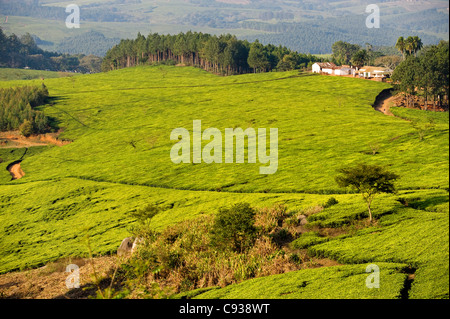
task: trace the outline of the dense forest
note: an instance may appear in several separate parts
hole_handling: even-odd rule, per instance
[[[392,78],[397,89],[403,92],[406,96],[407,106],[412,107],[416,98],[423,100],[426,111],[430,102],[434,110],[437,106],[448,110],[449,74],[449,41],[441,41],[438,45],[434,45],[426,47],[420,52],[414,52],[414,50],[408,50],[408,46],[402,46],[399,40],[398,45],[399,50],[404,52],[405,56],[404,61],[399,64],[394,71]]]
[[[98,72],[100,69],[100,64],[101,58],[94,56],[86,56],[82,54],[77,55],[61,54],[54,52],[45,51],[38,47],[33,37],[27,33],[19,38],[16,34],[12,34],[9,36],[5,35],[0,27],[0,67],[21,68],[27,67],[32,69],[41,70],[63,71],[86,72]]]
[[[33,134],[44,133],[50,131],[50,120],[43,113],[35,109],[35,107],[44,104],[48,96],[48,91],[44,84],[42,87],[33,87],[29,86],[21,87],[0,89],[0,131],[20,130],[23,135],[27,136]]]
[[[149,63],[178,63],[200,67],[208,71],[224,75],[239,74],[251,72],[261,72],[273,70],[288,70],[304,68],[321,59],[313,55],[298,53],[282,46],[262,45],[257,39],[252,43],[245,40],[240,40],[229,34],[219,36],[188,31],[190,32],[173,35],[160,35],[156,33],[150,34],[146,37],[139,33],[136,39],[123,40],[106,53],[101,69],[105,71]]]

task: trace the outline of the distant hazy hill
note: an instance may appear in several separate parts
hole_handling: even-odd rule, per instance
[[[369,0],[342,0],[337,1],[317,0],[288,1],[282,0],[132,0],[112,0],[80,3],[80,19],[82,26],[74,39],[74,30],[68,31],[64,24],[66,16],[65,7],[71,1],[29,0],[0,0],[0,24],[7,33],[23,34],[27,32],[34,34],[44,41],[54,42],[54,46],[42,45],[47,49],[64,52],[103,55],[111,45],[116,43],[115,38],[134,38],[139,31],[145,35],[151,32],[157,32],[161,34],[175,34],[189,30],[215,34],[230,33],[251,41],[258,39],[265,43],[280,44],[301,52],[314,54],[331,52],[332,43],[341,40],[363,45],[367,42],[373,45],[393,46],[399,36],[418,35],[425,44],[436,44],[440,39],[449,40],[449,20],[448,1],[443,0],[425,1],[387,0],[377,1],[380,11],[380,29],[368,29],[364,23],[367,17],[366,6],[374,2]],[[88,30],[99,31],[102,35],[89,33],[80,35],[88,25]],[[4,24],[6,16],[11,18]]]
[[[439,37],[423,31],[415,31],[399,29],[392,24],[384,23],[384,28],[374,29],[369,29],[365,27],[353,27],[365,24],[365,15],[353,15],[344,18],[333,18],[325,19],[319,23],[317,22],[282,22],[275,24],[264,22],[243,22],[245,28],[261,31],[263,33],[254,35],[244,36],[246,40],[253,41],[258,38],[262,43],[266,44],[270,43],[283,45],[303,53],[322,54],[330,52],[333,43],[340,40],[361,45],[368,43],[378,46],[394,46],[398,37],[403,36],[418,35],[422,40],[424,44],[435,44],[439,42]]]
[[[120,38],[109,38],[105,37],[102,33],[95,31],[91,31],[83,34],[65,38],[56,46],[56,51],[63,53],[73,54],[82,53],[88,55],[90,54],[98,56],[104,56],[109,49],[116,44],[120,42]]]

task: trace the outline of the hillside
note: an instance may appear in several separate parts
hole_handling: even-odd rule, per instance
[[[59,72],[52,71],[32,70],[20,69],[6,68],[2,68],[0,75],[0,80],[4,81],[15,80],[26,80],[48,78],[56,78],[68,76],[73,76],[73,73]]]
[[[73,2],[68,1],[40,0],[2,0],[0,4],[0,21],[8,21],[1,25],[7,33],[24,34],[28,32],[42,39],[42,48],[52,51],[60,51],[64,53],[72,53],[74,48],[68,41],[76,41],[81,38],[86,41],[80,44],[76,53],[91,54],[100,54],[108,49],[106,46],[114,42],[114,38],[132,38],[139,32],[146,34],[153,32],[164,34],[176,34],[180,32],[197,31],[218,35],[228,33],[235,34],[241,39],[246,39],[252,42],[257,38],[265,44],[282,45],[303,53],[319,54],[330,53],[330,47],[334,42],[341,40],[363,45],[367,42],[377,46],[392,46],[399,36],[417,35],[427,44],[436,44],[441,39],[448,40],[448,1],[378,1],[382,22],[381,29],[369,29],[365,27],[365,21],[368,15],[365,11],[369,2],[362,0],[334,1],[287,1],[281,0],[267,1],[263,0],[247,1],[175,0],[159,0],[155,1],[143,0],[79,1],[81,25],[80,29],[67,29],[64,22],[66,18],[65,7]],[[91,31],[106,36],[92,36]]]
[[[181,223],[216,214],[219,207],[245,201],[260,209],[278,204],[286,205],[290,213],[305,212],[316,206],[323,208],[307,216],[311,229],[320,233],[321,240],[296,244],[313,257],[334,260],[339,266],[304,269],[271,277],[233,279],[234,285],[201,293],[199,297],[278,298],[299,287],[289,285],[300,280],[313,284],[304,292],[292,293],[295,298],[325,298],[319,288],[324,284],[332,290],[331,298],[444,298],[448,296],[448,114],[391,108],[395,116],[387,116],[371,108],[376,97],[389,84],[353,78],[330,77],[292,71],[220,77],[192,67],[144,66],[76,77],[44,79],[51,101],[38,109],[56,120],[63,132],[59,137],[73,142],[61,147],[53,145],[27,148],[0,148],[0,273],[36,267],[67,257],[87,257],[88,249],[84,240],[88,235],[94,255],[115,253],[122,240],[129,236],[136,219],[130,214],[152,203],[163,210],[151,220],[152,230],[162,231]],[[213,127],[223,132],[228,128],[278,128],[278,165],[275,174],[259,174],[261,163],[172,163],[170,154],[173,144],[169,137],[174,128],[185,128],[192,134],[194,120],[201,120],[202,130]],[[397,195],[381,195],[374,200],[373,209],[377,224],[369,227],[363,223],[368,214],[360,195],[338,187],[334,180],[337,169],[360,162],[382,165],[399,175]],[[364,267],[369,263],[379,264],[390,285],[384,290],[366,292]],[[20,159],[25,176],[12,182],[7,165]],[[427,131],[421,141],[411,122],[412,118],[422,124],[434,120],[433,130]],[[42,80],[0,81],[0,87],[40,85]],[[410,289],[406,294],[404,285],[411,284],[411,270],[415,276]],[[332,207],[325,207],[332,196],[338,201]],[[361,282],[362,287],[348,290],[356,282]],[[198,288],[199,282],[187,289]]]

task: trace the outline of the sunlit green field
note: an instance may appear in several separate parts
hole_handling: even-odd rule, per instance
[[[374,218],[381,220],[376,233],[370,227],[347,237],[338,237],[328,241],[310,241],[302,245],[312,254],[338,260],[351,276],[344,276],[331,268],[281,275],[290,283],[300,278],[315,283],[304,293],[292,293],[293,298],[322,298],[319,293],[322,277],[333,290],[333,280],[338,283],[330,298],[344,298],[352,279],[366,276],[363,268],[352,264],[379,263],[385,265],[390,285],[383,293],[359,294],[358,289],[348,294],[349,298],[398,298],[406,276],[402,268],[413,267],[416,276],[409,296],[419,298],[439,298],[448,296],[448,113],[427,113],[403,109],[398,111],[401,117],[390,117],[374,110],[371,106],[379,92],[389,86],[384,83],[348,78],[318,76],[296,71],[219,77],[194,68],[156,66],[131,68],[107,73],[44,80],[52,100],[41,109],[65,130],[61,136],[74,142],[62,147],[52,146],[29,149],[20,165],[26,174],[22,179],[11,181],[5,166],[22,156],[23,150],[0,149],[0,262],[0,272],[38,266],[61,257],[86,255],[87,249],[84,239],[89,234],[94,254],[114,253],[134,222],[129,213],[150,203],[158,204],[164,210],[151,221],[157,230],[185,219],[215,213],[219,207],[245,201],[259,208],[281,202],[293,211],[324,204],[332,195],[340,202],[309,218],[310,224],[320,227],[339,227],[367,217],[366,208],[360,195],[338,187],[334,180],[337,169],[360,162],[383,165],[399,175],[398,194],[377,196],[373,204]],[[202,120],[202,130],[213,126],[223,133],[226,128],[278,128],[279,155],[277,173],[269,175],[259,174],[260,163],[173,164],[169,153],[175,142],[169,139],[172,129],[183,127],[192,133],[192,120]],[[256,283],[264,290],[264,278],[224,290],[214,290],[198,296],[255,298],[249,292]],[[427,131],[421,141],[410,120],[427,123],[432,117],[434,129]],[[0,87],[41,84],[41,80],[0,82]],[[283,298],[285,290],[275,288],[273,297]],[[275,278],[267,278],[266,286],[274,285]],[[405,208],[403,197],[412,204]]]
[[[274,275],[250,280],[237,284],[228,286],[222,289],[214,289],[201,293],[203,291],[191,292],[194,298],[203,299],[231,299],[235,298],[258,299],[367,299],[393,299],[401,297],[399,293],[406,276],[402,271],[403,264],[399,264],[379,263],[380,271],[380,288],[367,289],[366,284],[366,279],[368,275],[365,270],[367,265],[335,266],[323,268],[309,269],[278,275]]]
[[[63,148],[56,147],[23,162],[23,167],[29,174],[20,182],[69,177],[181,189],[216,190],[240,192],[286,192],[331,193],[342,192],[334,182],[335,170],[343,166],[357,162],[386,165],[401,176],[398,188],[407,189],[446,187],[448,183],[447,169],[448,159],[448,113],[436,115],[436,128],[420,141],[409,121],[386,116],[370,108],[376,96],[387,84],[346,78],[312,76],[308,74],[290,78],[299,72],[273,73],[222,78],[191,68],[144,67],[66,79],[49,79],[45,81],[54,100],[44,110],[46,115],[55,117],[66,130],[62,136],[76,141]],[[213,126],[224,132],[225,128],[279,128],[279,158],[277,174],[267,175],[259,174],[260,163],[174,165],[170,159],[170,150],[174,143],[170,138],[171,130],[182,127],[192,132],[193,120],[202,120],[202,130]],[[378,154],[372,155],[372,144],[378,145]],[[43,165],[52,169],[42,169]]]

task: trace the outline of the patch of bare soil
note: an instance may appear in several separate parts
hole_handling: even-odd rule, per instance
[[[7,166],[7,169],[10,173],[12,177],[12,180],[18,179],[22,178],[25,174],[20,165],[21,160],[16,162],[13,162],[13,163]]]
[[[98,279],[103,279],[109,276],[116,266],[118,261],[116,256],[95,257],[91,260],[85,259],[77,259],[73,260],[65,259],[49,264],[41,268],[18,272],[13,272],[0,275],[0,299],[85,299],[91,296],[95,296],[96,292],[94,269]],[[71,274],[65,270],[69,264],[76,264],[79,268],[79,288],[67,288],[66,281]]]
[[[61,131],[54,133],[48,133],[44,134],[32,135],[28,137],[23,136],[19,131],[9,131],[5,132],[0,132],[0,148],[24,148],[36,146],[44,146],[50,144],[59,146],[63,146],[71,143],[71,141],[59,139],[58,136],[60,135]]]

